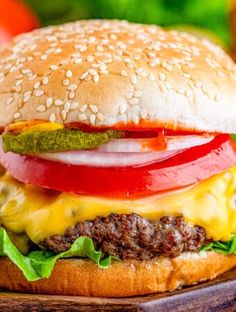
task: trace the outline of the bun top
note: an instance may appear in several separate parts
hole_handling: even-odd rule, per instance
[[[198,39],[188,34],[175,31],[166,31],[159,27],[128,23],[127,21],[88,20],[40,29],[33,32],[19,36],[10,44],[0,50],[0,126],[5,126],[15,121],[24,121],[38,119],[67,124],[73,122],[78,122],[97,127],[103,126],[108,127],[134,126],[138,128],[163,127],[173,129],[231,133],[236,132],[236,68],[233,62],[222,49],[205,40]]]

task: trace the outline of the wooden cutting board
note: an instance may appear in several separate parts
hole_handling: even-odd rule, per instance
[[[169,293],[129,298],[97,298],[81,297],[59,296],[24,294],[20,294],[5,292],[0,292],[0,311],[18,312],[59,311],[67,311],[71,312],[76,311],[112,311],[121,312],[130,311],[157,312],[198,312],[202,311],[207,312],[236,311],[236,269],[225,273],[213,281],[200,284],[192,287],[188,287],[181,290]]]

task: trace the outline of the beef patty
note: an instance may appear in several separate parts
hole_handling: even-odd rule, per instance
[[[70,227],[61,235],[54,235],[41,242],[40,246],[45,249],[54,251],[56,253],[68,250],[76,239],[80,236],[87,236],[91,238],[95,244],[96,248],[108,255],[112,255],[124,259],[150,259],[157,256],[175,257],[186,251],[198,252],[202,246],[207,243],[206,234],[205,230],[199,226],[192,226],[184,221],[183,217],[164,217],[157,221],[150,220],[143,218],[138,215],[134,214],[112,214],[107,217],[98,217],[91,221],[86,221],[78,223],[74,226]]]
[[[48,238],[41,242],[40,246],[45,249],[57,253],[68,250],[73,242],[80,236],[88,236],[94,241],[96,248],[108,255],[112,255],[124,259],[138,259],[142,260],[160,256],[175,257],[186,251],[198,252],[203,245],[207,243],[205,230],[199,226],[192,226],[184,221],[184,217],[164,217],[157,221],[150,220],[143,218],[136,214],[112,214],[106,217],[98,217],[91,221],[86,221],[78,223],[74,226],[69,228],[61,235],[55,235]]]

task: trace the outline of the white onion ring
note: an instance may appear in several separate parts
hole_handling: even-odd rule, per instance
[[[122,167],[149,164],[155,162],[159,162],[167,159],[183,151],[184,150],[173,151],[157,152],[129,153],[105,152],[101,152],[93,150],[81,150],[79,151],[58,152],[54,153],[44,153],[36,154],[36,158],[37,157],[52,161],[56,161],[68,164],[75,165],[89,166],[98,167]]]
[[[156,151],[152,145],[148,146],[148,142],[152,143],[155,138],[135,139],[129,139],[114,139],[107,143],[100,146],[96,149],[97,151],[108,152],[123,152],[127,153],[132,152],[145,152]],[[213,140],[214,136],[210,136],[188,135],[177,136],[166,136],[167,146],[167,151],[182,149],[200,145],[207,143]]]
[[[192,136],[171,136],[167,137],[167,149],[164,151],[151,151],[145,152],[140,150],[145,142],[149,139],[117,139],[103,145],[96,149],[90,150],[83,150],[48,153],[44,153],[36,154],[36,157],[42,158],[47,160],[60,162],[73,165],[100,167],[122,167],[143,165],[147,165],[156,162],[161,162],[182,152],[187,148],[204,144],[209,142],[215,137],[211,136],[205,137],[204,136]]]

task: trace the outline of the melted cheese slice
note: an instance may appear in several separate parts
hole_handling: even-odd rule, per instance
[[[119,200],[102,198],[49,191],[36,187],[22,184],[14,180],[8,175],[0,176],[0,222],[5,228],[14,233],[26,233],[32,241],[36,243],[54,234],[61,234],[69,227],[75,225],[78,221],[91,220],[98,216],[106,216],[112,213],[125,214],[136,213],[143,217],[155,220],[165,216],[184,216],[185,220],[191,224],[201,226],[206,229],[208,239],[219,240],[229,240],[231,235],[236,232],[236,209],[235,204],[236,182],[236,167],[231,169],[191,187],[145,198],[132,200]]]

